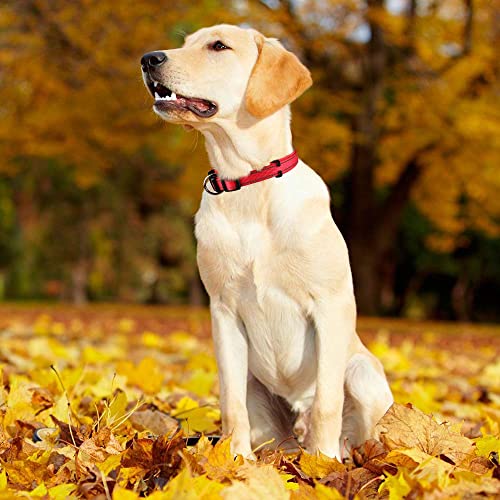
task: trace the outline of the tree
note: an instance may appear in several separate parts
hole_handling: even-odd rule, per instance
[[[322,174],[332,188],[332,210],[349,244],[359,310],[370,315],[383,308],[396,312],[396,302],[381,301],[382,291],[394,290],[398,283],[401,218],[410,203],[429,221],[425,250],[455,256],[472,244],[471,233],[498,239],[500,210],[499,129],[498,58],[494,49],[499,43],[498,14],[495,3],[484,0],[368,0],[250,0],[246,1],[212,0],[192,4],[175,0],[161,11],[153,0],[98,1],[94,0],[8,0],[0,5],[0,172],[3,178],[0,198],[15,206],[9,220],[9,262],[42,280],[56,278],[66,283],[65,296],[115,297],[154,301],[198,295],[191,226],[208,160],[197,136],[164,124],[150,111],[151,102],[141,80],[138,61],[145,51],[180,46],[184,34],[217,22],[246,23],[280,39],[311,68],[316,85],[293,105],[295,145],[301,156]],[[458,274],[450,287],[460,291]]]
[[[152,300],[186,294],[185,284],[192,280],[196,292],[195,267],[190,218],[200,192],[199,181],[194,194],[193,170],[202,178],[206,168],[206,159],[202,149],[193,152],[196,137],[176,128],[166,131],[162,121],[151,112],[151,103],[142,81],[139,61],[142,54],[152,49],[180,45],[185,32],[194,31],[207,22],[214,22],[222,8],[222,3],[209,0],[192,5],[174,1],[160,12],[156,1],[127,1],[119,2],[90,0],[62,1],[17,0],[4,2],[0,7],[0,173],[16,189],[3,199],[16,202],[24,256],[31,252],[33,257],[12,263],[14,274],[30,274],[33,282],[26,293],[39,296],[43,281],[62,281],[61,295],[81,303],[88,297],[116,297],[135,300]]]
[[[460,237],[466,229],[474,228],[493,236],[499,236],[500,199],[497,194],[500,186],[498,134],[500,130],[499,99],[496,83],[500,66],[494,48],[499,43],[498,16],[494,3],[481,0],[443,0],[429,3],[410,0],[391,9],[381,0],[365,2],[340,1],[298,3],[291,1],[252,3],[255,16],[265,10],[264,30],[273,31],[301,53],[303,59],[312,70],[317,84],[309,94],[295,106],[295,130],[301,153],[332,183],[341,182],[347,199],[340,209],[340,222],[349,245],[359,310],[367,315],[379,311],[381,290],[386,267],[391,265],[402,214],[411,198],[434,225],[435,231],[428,243],[434,250],[449,252],[465,241]],[[319,150],[326,150],[324,154],[312,155]]]

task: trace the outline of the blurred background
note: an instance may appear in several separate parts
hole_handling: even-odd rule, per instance
[[[255,27],[267,35],[277,37],[310,68],[316,84],[292,106],[294,143],[301,157],[322,175],[332,192],[332,212],[349,246],[359,309],[362,314],[481,321],[500,321],[500,96],[499,75],[500,9],[497,2],[482,0],[293,0],[204,0],[196,2],[169,0],[3,0],[0,6],[0,300],[107,301],[204,304],[207,300],[196,270],[193,217],[199,203],[202,180],[209,167],[201,136],[164,123],[151,111],[152,102],[142,83],[139,61],[144,52],[181,46],[184,35],[201,27],[223,22]]]

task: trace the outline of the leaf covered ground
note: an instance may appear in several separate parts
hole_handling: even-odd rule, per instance
[[[397,402],[379,424],[380,441],[371,440],[351,454],[345,453],[343,464],[323,456],[312,456],[304,452],[293,455],[260,450],[257,462],[231,456],[228,439],[213,444],[208,437],[221,434],[216,369],[210,337],[208,312],[204,310],[102,306],[80,309],[66,307],[12,306],[0,305],[0,498],[29,497],[51,499],[74,497],[125,500],[148,496],[158,499],[247,499],[432,498],[497,498],[500,493],[500,330],[494,328],[361,319],[358,328],[364,340],[384,364]],[[202,435],[197,443],[187,438]]]

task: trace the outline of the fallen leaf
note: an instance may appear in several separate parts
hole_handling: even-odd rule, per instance
[[[266,498],[276,500],[288,500],[291,494],[286,488],[278,472],[271,466],[247,466],[239,470],[239,476],[243,481],[234,481],[232,485],[222,491],[221,494],[222,498],[230,500],[261,500]]]
[[[138,430],[147,430],[156,435],[162,435],[166,434],[169,435],[177,430],[179,426],[179,424],[177,420],[164,413],[157,410],[147,409],[134,412],[129,419],[133,426]]]
[[[86,440],[80,445],[77,457],[78,465],[82,466],[88,469],[92,469],[95,464],[103,462],[111,455],[118,455],[122,453],[123,449],[109,428],[105,427],[92,437]]]
[[[412,489],[406,478],[406,473],[404,469],[398,471],[397,475],[388,475],[380,485],[378,491],[382,493],[387,490],[389,494],[389,500],[400,500],[404,498]]]
[[[186,396],[181,399],[177,404],[176,408],[171,413],[171,415],[181,422],[181,426],[185,433],[189,435],[199,432],[207,433],[212,432],[218,429],[217,421],[220,420],[220,410],[206,406],[200,406],[199,403]]]
[[[449,460],[458,465],[473,459],[475,455],[472,441],[459,434],[451,432],[445,424],[439,424],[430,416],[413,407],[400,405],[395,403],[382,418],[374,430],[380,434],[380,439],[389,450],[405,448],[417,448],[431,456],[445,456]]]
[[[475,440],[476,448],[476,454],[479,456],[489,458],[490,454],[495,452],[500,454],[500,438],[492,435],[488,435]]]
[[[218,442],[213,448],[209,450],[206,456],[208,462],[205,464],[205,468],[208,478],[220,481],[227,479],[232,479],[236,477],[241,466],[244,462],[244,458],[239,455],[235,458],[230,448],[230,438],[227,438]]]
[[[299,461],[299,465],[302,471],[310,477],[313,478],[320,479],[333,472],[345,472],[347,468],[335,458],[331,458],[319,452],[314,455],[312,455],[304,451],[301,455]]]

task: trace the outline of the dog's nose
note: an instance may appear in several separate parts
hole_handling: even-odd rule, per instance
[[[155,52],[150,52],[143,55],[141,59],[141,65],[143,70],[145,71],[149,68],[155,68],[160,66],[168,59],[165,53],[161,51],[153,51]]]

